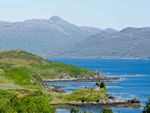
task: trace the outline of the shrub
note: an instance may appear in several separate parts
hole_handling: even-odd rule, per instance
[[[99,86],[102,84],[97,82],[96,85]]]
[[[55,113],[55,109],[51,107],[51,106],[47,100],[41,97],[38,97],[26,96],[22,98],[19,98],[15,95],[11,97],[10,98],[7,102],[3,103],[3,104],[0,108],[0,113],[15,113],[13,112],[20,113],[24,113],[26,112],[31,113],[35,112],[34,113],[36,112],[39,113],[43,112],[41,113]]]
[[[100,88],[104,88],[105,92],[106,90],[106,86],[105,82],[102,82],[100,86]]]
[[[146,107],[144,107],[143,113],[150,113],[150,95],[148,98],[148,102],[146,102]]]
[[[85,109],[84,112],[84,113],[88,113]]]
[[[102,108],[101,113],[113,113],[113,110],[112,109]]]
[[[42,96],[43,94],[43,92],[41,91],[35,91],[31,93],[30,92],[29,96]]]
[[[0,88],[0,95],[9,95],[9,92],[5,90],[1,90]]]
[[[71,108],[71,109],[70,113],[79,113],[79,109],[75,107]]]

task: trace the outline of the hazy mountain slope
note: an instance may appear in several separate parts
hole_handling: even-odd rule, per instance
[[[101,32],[102,32],[102,30],[98,28],[91,27],[85,26],[80,26],[82,27],[78,27],[82,30],[87,31],[93,33],[91,34],[95,34]]]
[[[78,27],[75,25],[71,24],[57,16],[54,16],[49,19],[35,19],[27,20],[23,22],[16,22],[12,23],[10,22],[6,22],[0,21],[0,50],[13,49],[22,49],[31,52],[38,53],[39,51],[55,49],[56,48],[61,47],[72,44],[76,42],[80,41],[89,36],[93,34],[93,33],[83,30],[82,30]]]
[[[58,49],[51,53],[50,57],[69,57],[88,58],[111,58],[146,58],[150,57],[150,28],[133,28],[129,27],[124,29],[119,32],[102,32],[95,35],[89,37],[82,41],[72,45],[68,46],[64,48]]]
[[[103,30],[105,32],[118,32],[118,31],[112,28],[108,28]]]

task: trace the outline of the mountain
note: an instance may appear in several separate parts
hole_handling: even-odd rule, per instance
[[[81,30],[78,26],[71,24],[57,16],[54,16],[49,19],[32,19],[21,22],[8,22],[0,21],[0,50],[17,49],[21,49],[25,50],[29,52],[34,52],[32,53],[38,54],[42,51],[49,51],[54,49],[57,48],[66,46],[82,40],[91,35],[95,33],[91,32],[89,32],[85,30]]]
[[[108,28],[103,30],[105,32],[118,32],[118,31],[112,28]]]
[[[48,57],[49,57],[74,58],[150,58],[150,27],[141,28],[137,28],[129,27],[117,32],[104,32],[98,33],[87,38],[81,41],[67,47],[58,49],[51,53],[50,52]]]
[[[90,32],[94,34],[101,32],[102,32],[102,30],[98,28],[91,27],[85,26],[80,26],[79,28],[82,30]]]

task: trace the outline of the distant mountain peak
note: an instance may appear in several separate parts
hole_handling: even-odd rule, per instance
[[[61,23],[70,24],[70,23],[64,20],[58,16],[52,16],[50,19],[50,20]]]
[[[106,28],[108,29],[104,29],[103,31],[108,32],[116,32],[118,31],[112,28]]]
[[[53,16],[49,19],[55,21],[59,21],[62,20],[60,21],[64,20],[58,16]]]

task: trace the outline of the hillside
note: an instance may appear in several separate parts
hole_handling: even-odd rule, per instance
[[[128,27],[130,28],[126,28],[118,32],[104,32],[98,33],[87,38],[82,41],[69,46],[64,47],[66,48],[61,48],[57,49],[50,53],[48,57],[52,57],[57,58],[57,57],[62,58],[150,58],[150,29],[149,27],[145,28],[136,28]]]
[[[76,104],[80,101],[84,100],[97,101],[98,99],[102,99],[107,100],[106,96],[106,92],[104,88],[101,88],[99,91],[95,90],[91,90],[91,88],[82,89],[67,93],[59,93],[54,92],[51,88],[55,86],[49,86],[45,83],[42,82],[42,79],[49,79],[62,77],[66,72],[70,77],[89,76],[94,75],[100,73],[87,69],[78,67],[73,65],[62,63],[57,62],[49,61],[41,57],[31,53],[21,50],[14,49],[12,50],[0,51],[0,112],[3,111],[12,112],[12,110],[27,110],[27,109],[22,108],[20,104],[24,106],[23,102],[28,101],[32,106],[34,101],[35,104],[40,98],[40,103],[38,104],[39,108],[42,101],[49,103],[47,104]],[[15,103],[15,106],[13,106],[12,101],[13,98],[14,102],[19,102],[19,104]],[[30,106],[31,105],[25,105],[29,108],[28,110],[32,110]],[[2,109],[7,106],[5,105],[9,105],[8,110],[6,108]],[[85,95],[80,95],[83,94]],[[85,97],[86,94],[86,99]],[[98,96],[101,95],[103,96]],[[15,107],[18,106],[17,108]]]
[[[57,62],[49,61],[41,57],[31,53],[25,52],[27,51],[19,50],[8,50],[6,51],[1,51],[0,54],[0,68],[4,70],[6,69],[6,73],[7,72],[12,71],[10,69],[14,70],[15,69],[19,69],[23,70],[28,71],[33,74],[36,75],[40,76],[43,79],[52,79],[62,77],[65,73],[71,77],[84,76],[89,76],[93,75],[98,74],[98,72],[90,70],[90,69],[81,68],[73,65]]]

